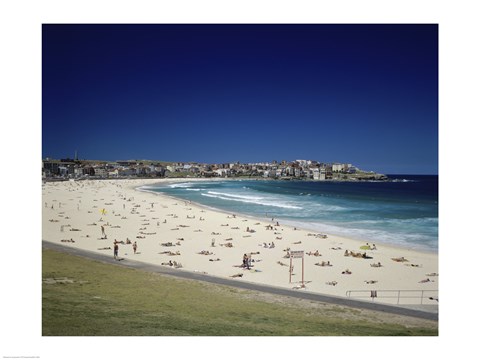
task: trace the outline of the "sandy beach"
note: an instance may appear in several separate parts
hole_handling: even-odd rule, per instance
[[[159,179],[143,180],[102,180],[47,182],[42,185],[42,240],[93,251],[114,255],[114,242],[118,243],[118,260],[127,259],[173,267],[181,271],[202,272],[213,276],[233,278],[242,281],[265,284],[285,288],[344,297],[349,293],[352,298],[371,301],[372,291],[376,291],[375,302],[408,305],[420,304],[420,298],[423,294],[422,304],[438,306],[438,254],[423,252],[376,243],[374,249],[372,243],[285,226],[278,219],[254,219],[236,214],[222,213],[166,196],[137,190],[139,186],[159,183],[167,180]],[[304,251],[304,282],[302,285],[302,258],[289,259],[292,251]],[[290,277],[290,260],[294,266]],[[243,266],[246,253],[246,259],[247,267]]]

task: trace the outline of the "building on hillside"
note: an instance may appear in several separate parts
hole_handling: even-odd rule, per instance
[[[108,177],[108,171],[103,167],[95,167],[94,170],[94,175],[97,177],[105,178]]]
[[[51,160],[44,160],[42,164],[42,174],[43,174],[47,177],[58,176],[60,173],[59,169],[60,163],[59,161]]]
[[[343,168],[344,168],[343,164],[337,163],[333,163],[332,166],[332,172],[343,172]]]

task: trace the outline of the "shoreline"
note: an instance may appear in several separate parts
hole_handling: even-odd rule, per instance
[[[270,220],[222,211],[160,193],[155,193],[156,197],[151,196],[151,192],[137,189],[142,186],[164,183],[158,179],[143,179],[139,180],[115,181],[52,182],[43,184],[43,240],[113,255],[113,240],[121,241],[119,256],[157,265],[172,263],[181,264],[181,269],[222,277],[315,293],[346,297],[346,291],[362,291],[369,294],[371,290],[383,291],[410,290],[427,293],[427,300],[423,299],[424,304],[438,306],[438,255],[376,243],[377,250],[360,250],[366,243],[358,240],[327,234],[327,238],[319,238],[316,231],[297,228],[284,224],[277,225]],[[289,257],[285,257],[287,248],[291,251],[304,251],[304,287],[300,287],[302,259],[293,259],[294,268],[291,283],[289,279]],[[241,267],[243,254],[251,254],[252,266],[249,270]],[[346,251],[353,253],[365,253],[367,258],[357,258],[343,255]],[[138,251],[134,253],[132,245],[125,243],[126,239],[138,243]],[[374,302],[391,303],[391,299],[379,297]],[[101,236],[101,227],[105,227],[106,239]],[[187,182],[193,179],[179,179],[173,182]],[[405,262],[391,261],[402,257],[406,258]],[[266,248],[262,245],[275,243],[275,247]],[[374,263],[382,263],[381,268],[373,267]],[[322,262],[332,265],[320,266]]]
[[[181,202],[187,202],[200,208],[224,214],[232,214],[229,211],[202,204],[194,201],[184,199],[160,192],[153,191],[146,189],[140,189],[144,186],[132,186],[131,189],[143,192],[166,197]],[[412,251],[428,254],[438,255],[438,249],[429,248],[425,246],[418,245],[396,244],[375,240],[374,244],[380,245],[384,247],[391,247],[392,249]],[[283,226],[311,232],[319,232],[319,230],[314,228],[314,226],[309,227],[307,222],[297,222],[299,225],[291,224],[296,222],[294,220],[284,219],[277,218],[283,222]],[[341,238],[348,239],[352,241],[356,241],[363,244],[370,241],[366,238],[354,237],[327,231],[321,231],[327,234]],[[252,215],[239,212],[236,214],[247,219],[270,222],[267,217],[257,217]],[[177,181],[166,180],[157,183],[166,186],[171,184],[189,182],[193,180],[186,178],[182,178]],[[213,180],[205,178],[196,178],[198,179],[193,181],[239,181],[234,178],[222,179],[224,178],[214,178],[217,180]]]

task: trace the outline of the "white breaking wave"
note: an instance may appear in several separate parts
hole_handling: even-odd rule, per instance
[[[193,183],[179,183],[177,184],[173,184],[167,185],[171,188],[189,188],[193,186]]]
[[[250,203],[259,205],[275,207],[290,209],[302,209],[302,207],[287,204],[283,203],[266,201],[259,201],[263,198],[259,198],[244,196],[236,195],[232,196],[231,194],[223,194],[227,196],[218,195],[221,193],[211,192],[206,193],[202,193],[201,195],[206,197],[217,198],[229,201],[234,201],[246,203]]]
[[[265,198],[261,197],[251,196],[244,195],[240,195],[225,193],[212,191],[208,191],[209,194],[224,196],[229,197],[237,198],[241,199],[254,200],[261,200]]]

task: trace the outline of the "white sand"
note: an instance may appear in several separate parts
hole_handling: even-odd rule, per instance
[[[378,297],[375,302],[397,303],[397,292],[384,292],[384,290],[416,290],[410,293],[402,292],[401,304],[419,304],[420,290],[425,290],[423,304],[438,305],[437,301],[428,298],[438,298],[438,255],[375,243],[377,250],[360,250],[364,242],[327,234],[328,238],[319,238],[313,231],[296,229],[263,219],[255,219],[214,211],[165,196],[134,190],[140,186],[165,181],[160,179],[146,180],[115,180],[68,182],[51,182],[43,185],[43,240],[113,255],[113,240],[126,242],[127,238],[138,245],[136,255],[131,244],[119,244],[119,257],[154,264],[159,264],[174,261],[183,265],[178,271],[198,271],[221,277],[230,277],[243,274],[235,280],[265,284],[292,289],[300,286],[302,278],[302,259],[293,259],[294,270],[291,284],[289,272],[290,259],[285,257],[287,248],[305,251],[304,262],[305,288],[297,290],[345,297],[348,290],[362,290],[362,293],[351,293],[363,296],[367,302],[372,290],[377,290]],[[251,270],[240,268],[244,253],[253,253]],[[345,250],[361,253],[365,252],[371,259],[357,258],[344,255]],[[275,248],[265,248],[259,245],[275,242]],[[316,266],[323,261],[329,261],[332,266]],[[102,239],[101,225],[105,230],[108,239]],[[407,262],[396,262],[391,259],[404,257]],[[200,251],[210,251],[213,255],[200,255]],[[321,256],[307,255],[318,250]],[[377,267],[370,266],[379,261],[383,266]],[[173,256],[162,252],[181,253]],[[170,242],[175,246],[161,246]],[[348,269],[352,274],[341,274]],[[231,243],[234,247],[226,247],[226,243]],[[246,232],[247,227],[256,232]],[[407,300],[406,295],[416,297]],[[272,231],[266,228],[272,224]],[[212,238],[216,244],[212,248]],[[107,214],[102,215],[103,208]]]

